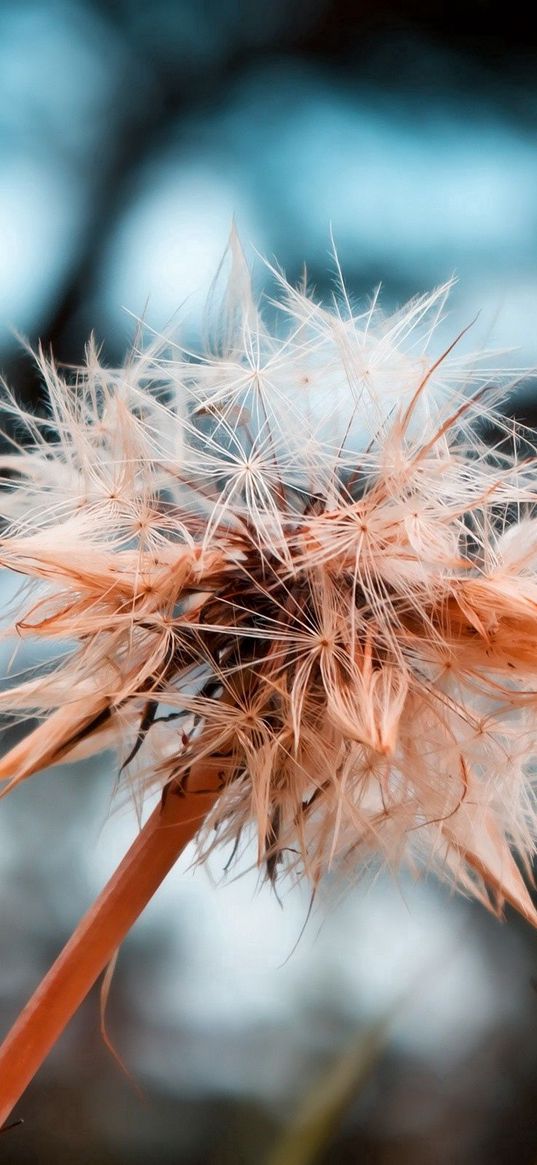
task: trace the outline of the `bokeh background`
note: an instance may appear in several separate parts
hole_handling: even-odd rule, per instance
[[[279,261],[291,279],[300,277],[304,262],[321,297],[333,286],[332,230],[351,294],[369,293],[380,281],[388,308],[457,274],[448,326],[453,331],[477,315],[474,340],[496,345],[512,369],[537,365],[537,43],[519,5],[480,0],[445,5],[437,0],[296,0],[101,0],[0,0],[0,364],[6,380],[27,400],[39,401],[41,386],[20,337],[52,346],[59,361],[78,363],[93,328],[110,363],[122,359],[140,314],[157,329],[176,317],[192,342],[199,333],[203,299],[226,243],[233,215],[247,246]],[[286,892],[281,905],[253,872],[227,879],[217,858],[210,869],[191,871],[187,854],[125,944],[113,982],[108,1011],[108,1031],[131,1076],[121,1070],[101,1041],[97,993],[93,994],[18,1108],[26,1124],[0,1136],[0,1157],[17,1165],[259,1165],[347,1165],[535,1165],[537,1161],[537,941],[527,926],[510,915],[504,926],[435,884],[380,879],[354,888],[328,883],[310,915],[306,888]],[[135,833],[133,808],[111,803],[114,773],[108,759],[41,775],[0,806],[0,1020],[6,1028]],[[509,408],[532,425],[536,417],[529,379],[523,381]]]

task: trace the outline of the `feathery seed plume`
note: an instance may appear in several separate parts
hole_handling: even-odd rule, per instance
[[[233,237],[229,284],[213,341],[194,357],[172,341],[135,349],[122,370],[105,369],[92,342],[85,367],[66,380],[50,359],[39,356],[50,404],[47,417],[30,416],[7,394],[3,408],[24,424],[25,436],[0,461],[5,477],[0,564],[28,580],[7,634],[52,643],[54,662],[11,683],[0,696],[3,713],[39,723],[0,762],[5,792],[48,765],[114,746],[123,778],[163,792],[159,821],[174,806],[170,829],[150,833],[151,854],[161,853],[150,880],[144,841],[121,877],[102,950],[65,1007],[65,1023],[190,835],[197,833],[202,854],[221,840],[239,844],[255,824],[259,859],[273,880],[285,870],[308,874],[315,885],[331,865],[345,863],[358,871],[374,859],[436,873],[499,912],[507,899],[535,925],[537,915],[513,854],[529,875],[537,823],[532,768],[537,750],[537,458],[519,454],[521,430],[499,414],[506,382],[484,362],[459,355],[456,341],[445,351],[430,355],[448,287],[417,299],[392,317],[382,318],[375,304],[356,314],[343,289],[330,309],[279,277],[278,307],[288,327],[269,330],[254,299],[241,249]],[[511,439],[494,451],[481,435],[485,420]],[[54,1037],[52,1028],[24,1069],[27,1080]],[[120,896],[131,901],[130,915],[114,915]],[[68,958],[84,962],[81,939]],[[14,1069],[8,1036],[5,1064]],[[8,1108],[24,1081],[14,1082]]]

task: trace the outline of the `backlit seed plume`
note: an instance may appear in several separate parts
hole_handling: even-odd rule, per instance
[[[259,860],[273,879],[288,867],[318,880],[334,863],[359,871],[376,859],[438,873],[499,911],[507,899],[535,923],[537,918],[518,866],[529,873],[537,822],[532,776],[537,744],[537,468],[514,426],[500,418],[501,378],[485,362],[461,357],[456,342],[442,353],[435,329],[446,298],[445,286],[385,319],[375,305],[356,313],[342,289],[329,308],[277,275],[278,304],[256,305],[241,250],[232,240],[228,288],[205,352],[191,354],[167,340],[136,348],[121,370],[108,370],[90,344],[85,367],[64,377],[47,357],[40,360],[49,400],[47,416],[28,415],[7,395],[3,408],[17,417],[16,442],[3,457],[1,565],[25,578],[7,635],[47,643],[46,664],[9,680],[0,701],[3,713],[39,722],[0,762],[5,791],[49,764],[113,747],[126,782],[188,793],[193,768],[205,761],[217,766],[219,791],[202,828],[202,851],[220,841],[239,844],[256,827]],[[506,437],[495,452],[481,435],[487,421]]]

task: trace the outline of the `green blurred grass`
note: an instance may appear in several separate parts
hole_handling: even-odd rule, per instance
[[[304,1097],[295,1114],[266,1159],[266,1165],[314,1165],[336,1134],[344,1114],[360,1094],[382,1056],[393,1020],[391,1015],[352,1038]]]

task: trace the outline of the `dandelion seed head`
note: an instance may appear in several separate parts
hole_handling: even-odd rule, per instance
[[[27,581],[5,636],[55,644],[51,663],[11,677],[0,703],[7,716],[41,721],[0,763],[6,790],[46,765],[114,746],[125,780],[162,789],[173,780],[185,789],[194,763],[216,759],[222,790],[200,840],[202,851],[257,830],[259,862],[271,873],[307,873],[315,883],[332,866],[345,865],[358,872],[377,860],[437,874],[498,911],[506,899],[535,922],[536,916],[514,857],[529,871],[537,824],[533,774],[537,743],[537,499],[534,457],[519,452],[519,431],[498,412],[508,381],[477,356],[462,358],[455,340],[445,353],[434,348],[449,286],[417,299],[392,316],[382,317],[375,300],[364,310],[354,310],[342,286],[329,307],[275,273],[279,322],[270,330],[254,298],[240,245],[231,239],[229,283],[205,350],[191,354],[170,336],[137,343],[122,369],[106,369],[92,340],[84,367],[66,376],[42,353],[37,356],[50,401],[47,417],[33,416],[6,392],[3,411],[16,419],[16,433],[0,460],[4,477],[0,563]],[[492,421],[511,441],[494,451],[480,435],[483,420]]]

